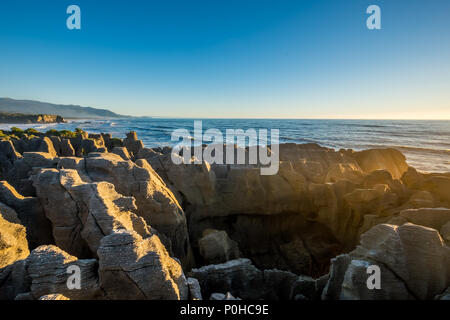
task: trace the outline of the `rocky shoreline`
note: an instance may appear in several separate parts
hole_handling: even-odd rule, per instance
[[[8,113],[0,112],[0,123],[19,124],[47,123],[63,123],[67,122],[62,117],[58,115],[40,114],[30,114],[12,113]]]
[[[372,149],[358,152],[347,149],[338,151],[313,144],[280,144],[280,168],[277,175],[261,176],[256,165],[172,164],[170,148],[146,148],[133,131],[124,139],[113,138],[108,134],[89,134],[80,130],[75,132],[33,132],[9,133],[0,138],[0,299],[259,299],[327,300],[332,299],[450,299],[450,173],[422,173],[408,166],[402,153],[393,149]],[[381,271],[381,289],[370,290],[367,286],[367,266],[377,265]],[[74,266],[81,270],[80,289],[69,289],[67,269]]]

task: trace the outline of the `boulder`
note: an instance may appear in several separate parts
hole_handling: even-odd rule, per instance
[[[421,208],[419,209],[410,209],[402,211],[399,215],[405,219],[405,220],[414,224],[420,225],[438,230],[439,231],[446,223],[450,222],[450,209],[444,208]]]
[[[436,202],[433,196],[430,192],[426,191],[417,191],[413,193],[408,201],[408,202],[412,208],[430,208],[435,207]]]
[[[387,149],[371,149],[353,153],[353,157],[354,157],[361,168],[364,172],[369,173],[376,170],[387,170],[391,174],[394,179],[400,179],[404,173],[408,170],[408,165],[407,165],[405,156],[399,151],[395,149],[385,148]]]
[[[432,176],[430,177],[424,181],[423,186],[424,189],[430,192],[438,199],[443,202],[446,202],[449,206],[450,204],[450,177],[444,176]]]
[[[417,172],[417,170],[416,169],[412,167],[408,167],[408,168],[403,174],[401,178],[401,180],[407,188],[415,190],[423,188],[423,184],[425,180],[425,175],[421,173]]]
[[[198,279],[202,292],[202,296],[210,297],[212,293],[219,292],[229,292],[234,296],[238,296],[244,299],[259,299],[263,294],[261,289],[263,284],[263,273],[255,267],[254,267],[249,259],[240,258],[242,259],[231,260],[225,263],[221,264],[204,266],[200,268],[191,270],[190,276]]]
[[[203,258],[208,264],[213,264],[220,263],[239,258],[239,250],[236,242],[230,239],[225,231],[221,231],[212,229],[208,229],[203,232],[203,237],[199,241],[199,248],[200,254]]]
[[[104,237],[98,250],[100,286],[108,299],[157,299],[188,299],[189,295],[188,284],[180,264],[169,256],[164,246],[156,235],[144,239],[135,232],[121,230]]]

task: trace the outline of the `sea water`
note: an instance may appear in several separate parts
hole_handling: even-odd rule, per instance
[[[218,129],[225,133],[226,129],[279,129],[280,135],[280,143],[316,143],[322,146],[337,149],[344,148],[358,150],[372,148],[389,147],[397,149],[406,155],[408,164],[421,171],[436,172],[450,172],[450,120],[335,120],[268,119],[202,119],[203,130],[214,128]],[[64,129],[73,130],[78,127],[88,132],[95,133],[111,133],[113,137],[124,138],[126,133],[132,130],[137,132],[139,139],[143,140],[146,147],[173,146],[176,142],[171,142],[171,134],[175,130],[183,127],[192,133],[195,119],[132,118],[122,119],[88,120],[71,120],[65,124],[0,125],[0,129],[7,129],[13,126],[24,128],[32,127],[42,131],[53,129],[60,130]]]

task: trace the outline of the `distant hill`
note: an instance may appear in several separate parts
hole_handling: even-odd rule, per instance
[[[30,114],[48,114],[59,115],[65,118],[87,118],[91,119],[104,118],[123,118],[127,116],[117,114],[111,111],[104,109],[98,109],[90,107],[84,107],[76,105],[62,105],[30,100],[18,100],[7,98],[0,98],[0,112]]]

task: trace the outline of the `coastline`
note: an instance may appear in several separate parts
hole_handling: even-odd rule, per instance
[[[322,146],[335,149],[352,149],[358,151],[374,148],[393,148],[398,150],[406,156],[408,164],[423,172],[446,172],[450,170],[450,121],[426,121],[352,120],[264,120],[258,119],[236,120],[230,121],[225,119],[203,120],[205,128],[217,128],[223,131],[229,128],[239,127],[244,129],[251,128],[280,128],[280,143],[316,143]],[[52,129],[61,130],[73,130],[80,128],[88,132],[99,134],[103,132],[109,132],[113,137],[120,138],[130,131],[135,130],[147,148],[173,146],[174,142],[170,141],[171,133],[178,128],[185,128],[192,131],[193,119],[136,118],[126,119],[67,119],[68,123],[63,124],[25,125],[0,125],[0,130],[7,130],[14,126],[24,129],[31,127],[41,131]]]
[[[358,277],[366,273],[349,263],[357,258],[363,265],[373,263],[372,252],[381,252],[376,261],[390,278],[390,259],[414,255],[408,265],[398,263],[395,267],[427,273],[427,282],[420,282],[423,277],[397,278],[383,287],[382,297],[410,298],[431,299],[445,291],[450,257],[450,173],[421,173],[407,165],[404,155],[395,149],[334,150],[314,144],[280,144],[280,168],[276,175],[261,176],[256,165],[174,164],[171,158],[171,148],[146,148],[135,132],[130,132],[125,139],[112,138],[110,134],[89,134],[85,132],[55,132],[54,136],[0,140],[0,212],[5,224],[13,224],[20,240],[11,243],[13,250],[0,253],[3,263],[0,273],[27,272],[21,265],[26,262],[34,273],[21,275],[32,278],[33,286],[23,288],[12,278],[8,278],[12,291],[0,286],[0,298],[13,299],[26,293],[27,298],[36,299],[49,294],[58,294],[71,299],[142,299],[154,297],[161,299],[190,299],[230,293],[230,298],[255,299],[322,299],[375,298],[371,292],[363,289],[360,282],[349,282],[344,275],[352,271]],[[70,264],[81,264],[91,280],[83,283],[84,291],[69,291],[57,273]],[[380,239],[388,239],[397,252],[387,251]],[[430,259],[418,259],[423,250],[436,252]],[[144,272],[137,275],[129,271],[140,267]],[[171,279],[170,286],[160,281],[161,277]],[[119,266],[121,276],[117,276],[114,266]],[[146,264],[134,255],[139,252]],[[133,277],[134,286],[129,283],[128,277]],[[404,285],[416,289],[403,290]]]
[[[0,112],[0,124],[10,125],[17,124],[22,125],[39,124],[62,123],[66,122],[63,117],[58,115],[44,114],[32,114],[12,113]]]

